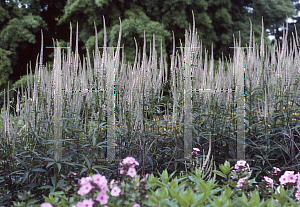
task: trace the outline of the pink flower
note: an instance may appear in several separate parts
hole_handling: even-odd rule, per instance
[[[136,172],[135,168],[130,167],[128,170],[127,175],[133,178],[134,177],[136,176]]]
[[[92,178],[90,177],[82,177],[80,181],[79,179],[79,184],[82,185],[84,185],[92,181]]]
[[[240,161],[237,161],[237,164],[240,166],[245,166],[246,162],[247,161],[242,160],[238,160]]]
[[[53,205],[49,203],[43,203],[42,202],[41,207],[53,207]]]
[[[293,183],[295,183],[297,179],[296,175],[292,174],[291,174],[288,176],[287,177],[288,182]]]
[[[296,187],[299,191],[300,189],[300,181],[298,180]]]
[[[278,169],[280,168],[273,167],[274,171],[274,173],[276,173],[282,170]]]
[[[280,186],[278,186],[275,192],[275,194],[279,193],[280,195]]]
[[[274,183],[273,179],[270,178],[266,176],[264,176],[265,181],[268,183],[269,187],[273,188],[273,181]]]
[[[78,189],[78,194],[82,196],[83,196],[89,193],[90,191],[93,187],[90,183],[88,183],[86,184],[81,186],[79,190]]]
[[[99,188],[103,188],[103,187],[107,186],[108,181],[106,180],[105,176],[103,176],[99,174],[96,174],[92,176],[92,178],[93,182],[99,186]]]
[[[287,177],[284,175],[282,175],[279,180],[282,185],[285,185],[288,181]]]
[[[286,176],[293,175],[294,175],[294,171],[285,171],[284,175]]]
[[[123,160],[122,164],[125,165],[130,165],[131,167],[135,167],[135,166],[140,164],[134,159],[136,158],[131,157],[127,157],[124,159]]]
[[[298,189],[295,194],[296,200],[299,201],[300,192],[299,189]]]
[[[88,200],[86,199],[81,202],[79,202],[77,203],[77,207],[93,207],[94,202],[93,202],[91,198]]]
[[[135,204],[131,207],[140,207],[140,205],[139,204]]]
[[[114,196],[119,196],[120,192],[121,192],[120,188],[116,187],[114,187],[111,191],[111,195]]]
[[[237,186],[236,187],[240,188],[244,185],[242,184],[245,184],[245,180],[248,179],[246,177],[244,178],[239,179],[238,183],[237,181]]]
[[[102,187],[100,188],[102,192],[106,193],[108,190],[108,186],[106,185],[102,185],[104,186],[100,186]]]
[[[101,205],[106,204],[107,204],[108,200],[108,195],[106,193],[102,192],[98,194],[96,198],[96,200],[100,202]]]
[[[110,187],[111,189],[114,184],[114,181],[116,180],[112,179],[110,183]]]
[[[235,166],[235,169],[239,169],[239,167],[244,167],[246,163],[247,162],[243,160],[239,160],[239,162],[238,160]]]

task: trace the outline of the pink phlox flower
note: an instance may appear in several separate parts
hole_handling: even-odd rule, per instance
[[[273,167],[274,171],[274,173],[276,173],[282,170],[278,169],[280,168],[274,167]]]
[[[246,162],[247,161],[242,160],[238,160],[240,161],[237,161],[237,165],[240,166],[245,166]]]
[[[135,204],[131,207],[140,207],[140,205],[139,204]]]
[[[98,194],[96,198],[96,200],[100,202],[101,205],[106,204],[107,204],[108,200],[108,195],[106,193],[102,192]]]
[[[82,177],[81,180],[80,180],[77,182],[81,185],[84,185],[92,181],[92,178],[90,177]]]
[[[296,186],[296,187],[299,191],[300,189],[300,182],[299,178]]]
[[[78,202],[76,206],[74,207],[84,207],[82,202]],[[72,205],[72,207],[73,207],[73,206]]]
[[[283,185],[285,185],[288,181],[287,177],[285,176],[287,175],[282,175],[279,179],[280,183]]]
[[[299,201],[300,194],[300,190],[298,189],[295,194],[296,200]]]
[[[286,176],[293,175],[294,175],[294,171],[285,171],[284,175]]]
[[[120,192],[121,192],[120,188],[116,187],[113,187],[111,191],[111,195],[114,196],[119,196]]]
[[[276,189],[275,194],[279,193],[280,195],[280,187],[279,185]],[[283,187],[283,186],[282,185],[282,187]]]
[[[126,171],[122,169],[120,170],[120,174],[124,174]]]
[[[248,163],[247,163],[245,167],[246,167],[246,170],[250,171],[250,167]]]
[[[199,148],[193,148],[194,151],[199,152],[200,151]]]
[[[98,185],[100,189],[101,188],[104,186],[107,186],[108,181],[106,180],[105,176],[103,176],[99,174],[96,174],[92,176],[93,182]]]
[[[79,190],[78,189],[78,194],[82,196],[83,196],[89,193],[90,191],[93,187],[90,183],[88,183],[86,184],[81,186]]]
[[[43,203],[42,202],[41,207],[52,207],[54,206],[50,203]]]
[[[269,186],[269,187],[273,188],[274,181],[272,181],[274,180],[266,176],[264,176],[265,181],[266,181]]]
[[[78,202],[77,207],[93,207],[94,201],[92,201],[91,197],[88,201],[88,199],[84,199],[82,202]]]
[[[132,167],[136,167],[135,166],[140,164],[134,159],[136,158],[131,157],[127,157],[124,159],[123,160],[122,164],[124,165],[128,165]]]
[[[102,192],[106,193],[108,190],[108,185],[102,185],[100,189],[101,189]]]
[[[300,180],[298,179],[300,179],[300,175],[299,171],[296,175],[295,173],[296,179]]]
[[[116,180],[112,179],[110,183],[110,188],[113,188],[114,182]]]
[[[247,178],[243,178],[239,179],[239,181],[237,183],[237,187],[239,188],[243,186],[243,184],[247,184],[245,182]]]
[[[133,178],[134,177],[136,176],[136,172],[135,168],[132,168],[132,167],[128,169],[127,175]]]
[[[294,183],[297,181],[297,176],[293,174],[289,174],[291,175],[287,176],[287,182]]]

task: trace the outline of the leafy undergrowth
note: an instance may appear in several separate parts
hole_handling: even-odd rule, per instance
[[[69,173],[67,187],[62,191],[56,191],[44,197],[45,202],[38,205],[36,200],[29,198],[34,196],[27,193],[28,194],[19,197],[22,201],[14,203],[14,206],[40,206],[44,207],[53,206],[59,207],[70,206],[74,207],[105,206],[131,206],[135,207],[142,206],[180,206],[184,207],[199,206],[212,206],[216,207],[233,206],[265,206],[269,207],[280,206],[297,206],[298,188],[300,181],[298,181],[298,175],[291,171],[286,171],[283,173],[280,169],[276,168],[257,185],[255,179],[250,179],[251,173],[249,165],[245,161],[241,160],[232,168],[227,160],[223,165],[219,165],[220,171],[212,170],[212,172],[222,178],[222,182],[217,181],[213,178],[207,180],[207,174],[203,174],[203,168],[198,165],[188,165],[189,172],[180,174],[182,176],[174,176],[175,171],[170,175],[166,169],[158,177],[153,175],[147,175],[143,178],[137,174],[135,168],[139,163],[132,157],[126,157],[121,164],[121,168],[120,172],[123,176],[121,181],[110,180],[110,182],[102,175],[96,174],[85,177],[79,178],[76,173]]]

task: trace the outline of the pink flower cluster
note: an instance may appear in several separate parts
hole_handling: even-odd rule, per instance
[[[294,171],[285,171],[285,173],[280,177],[279,181],[282,186],[286,186],[289,185],[296,188],[295,196],[297,201],[299,201],[300,191],[300,173],[294,174]],[[274,193],[280,193],[280,186],[277,187],[277,192]]]
[[[250,184],[250,181],[248,180],[250,177],[250,173],[251,175],[249,164],[245,163],[247,162],[243,160],[238,160],[235,166],[235,170],[233,170],[231,171],[237,175],[242,175],[246,177],[239,178],[236,188],[237,187],[241,189],[241,188]],[[230,177],[233,178],[233,177],[234,176]]]
[[[133,178],[137,176],[137,175],[136,171],[135,166],[137,166],[140,164],[134,159],[136,158],[130,157],[125,157],[127,158],[123,159],[122,163],[120,163],[121,168],[122,167],[120,171],[120,174],[125,174]]]
[[[237,186],[236,187],[240,188],[244,186],[245,185],[250,184],[250,183],[249,179],[247,182],[248,177],[243,177],[245,178],[240,178],[237,183]]]
[[[93,207],[94,203],[96,205],[94,201],[98,201],[102,205],[105,207],[108,202],[109,197],[107,193],[109,190],[108,186],[108,182],[105,176],[98,174],[96,174],[91,177],[83,177],[79,180],[77,185],[78,189],[77,193],[81,196],[85,196],[86,199],[77,203],[76,205],[72,205],[72,207]],[[132,157],[126,157],[120,164],[122,168],[120,173],[133,178],[138,176],[136,172],[135,167],[140,164]],[[146,199],[148,198],[147,193],[147,181],[148,173],[145,178],[141,179],[140,182],[135,185],[134,191],[139,192],[140,196]],[[121,193],[122,185],[117,181],[113,179],[110,183],[110,195],[115,197],[125,195]],[[42,203],[40,207],[53,207],[52,203]],[[132,206],[135,207],[141,207],[137,203]],[[73,178],[77,173],[70,173]],[[138,200],[135,198],[131,198],[131,200]]]
[[[280,193],[280,185],[287,188],[291,187],[295,187],[297,189],[295,193],[296,200],[299,201],[300,191],[300,173],[295,174],[295,172],[293,171],[285,171],[285,172],[279,179],[280,184],[276,189],[275,194]],[[231,170],[237,175],[241,175],[246,174],[246,176],[238,180],[236,188],[237,187],[241,189],[242,188],[251,185],[249,180],[246,180],[250,178],[251,172],[246,172],[251,170],[248,164],[243,160],[241,160],[237,162],[235,166],[235,170]],[[271,178],[267,176],[264,176],[264,178],[262,182],[266,188],[270,188],[273,189],[275,181]],[[278,175],[276,174],[281,171],[279,168],[273,167],[273,172],[268,172],[271,177]],[[231,178],[235,178],[232,175]],[[268,191],[269,194],[272,191]]]
[[[95,198],[95,200],[99,202],[101,205],[106,204],[107,204],[109,198],[107,194],[108,188],[108,182],[105,177],[99,174],[96,174],[91,177],[82,177],[79,181],[80,189],[79,187],[78,193],[79,195],[84,196],[88,194],[94,189],[100,190],[100,192]],[[81,202],[79,202],[77,203],[77,207],[88,207],[93,206],[94,203],[92,199],[90,198],[91,199],[86,199]],[[71,207],[76,207],[75,205]],[[113,194],[116,195],[116,193]]]
[[[53,205],[49,203],[43,203],[42,202],[41,207],[53,207]]]
[[[248,163],[245,163],[247,162],[243,160],[239,160],[239,162],[238,160],[235,166],[236,171],[237,170],[240,169],[242,171],[250,171],[250,168]]]

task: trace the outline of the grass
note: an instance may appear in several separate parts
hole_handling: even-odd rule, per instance
[[[111,156],[108,152],[115,147],[115,157],[121,159],[131,155],[140,162],[139,174],[154,173],[161,172],[166,169],[179,172],[184,170],[184,162],[176,161],[184,157],[184,137],[188,137],[185,129],[186,123],[191,123],[192,146],[208,152],[211,148],[211,154],[217,166],[236,156],[236,102],[234,93],[223,92],[192,93],[192,109],[187,102],[189,95],[185,86],[189,83],[193,89],[224,89],[235,88],[237,83],[236,58],[219,60],[218,68],[214,68],[213,52],[209,55],[208,50],[201,48],[201,43],[194,30],[189,32],[185,41],[186,51],[193,47],[191,60],[185,58],[183,50],[175,51],[175,42],[170,67],[171,74],[168,74],[168,68],[164,59],[156,56],[156,48],[150,48],[150,56],[146,57],[146,42],[142,51],[136,51],[136,59],[133,65],[126,64],[125,56],[118,47],[113,59],[109,50],[100,52],[96,41],[92,61],[88,52],[81,62],[78,52],[78,32],[76,33],[75,54],[69,49],[61,58],[61,48],[55,49],[55,62],[53,70],[44,68],[42,59],[43,45],[41,43],[41,54],[33,75],[31,69],[26,89],[22,87],[17,100],[15,110],[10,105],[10,100],[5,100],[0,119],[1,195],[2,205],[7,205],[16,200],[19,193],[29,190],[38,197],[63,188],[66,175],[73,170],[83,176],[93,173],[100,173],[111,179],[118,179],[118,162],[111,161]],[[245,55],[245,111],[246,159],[255,159],[251,164],[256,178],[261,178],[274,166],[286,169],[298,169],[299,115],[298,83],[299,53],[296,46],[297,36],[289,46],[286,39],[272,48],[267,48],[254,42],[254,38],[249,44],[252,48]],[[170,87],[169,96],[162,95],[168,84]],[[189,76],[188,67],[192,78],[192,82],[184,76]],[[115,85],[111,71],[115,71]],[[187,110],[191,110],[191,116],[186,115]],[[118,44],[120,48],[121,30]],[[70,37],[71,49],[74,46]]]

